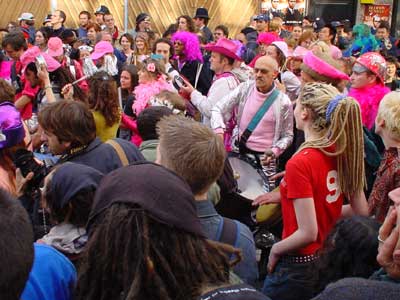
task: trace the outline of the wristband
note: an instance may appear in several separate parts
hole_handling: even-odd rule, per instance
[[[50,85],[48,85],[44,87],[45,90],[50,88],[51,90],[52,88],[52,86]]]

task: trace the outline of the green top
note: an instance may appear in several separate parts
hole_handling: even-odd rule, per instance
[[[156,161],[157,152],[157,148],[159,141],[160,140],[146,140],[148,141],[143,141],[140,146],[139,149],[147,161],[154,162]]]

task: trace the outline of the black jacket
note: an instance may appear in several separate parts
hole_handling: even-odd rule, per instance
[[[106,143],[101,142],[99,138],[97,138],[91,142],[86,149],[75,154],[75,155],[63,157],[61,161],[69,161],[86,165],[94,168],[105,174],[109,173],[114,170],[122,166],[121,161],[117,153],[112,146]],[[117,138],[112,140],[116,141],[121,146],[124,151],[129,163],[146,160],[136,146],[130,142],[122,139]]]
[[[196,89],[203,95],[207,95],[207,94],[212,82],[212,73],[209,67],[209,63],[205,62],[203,65],[198,81]],[[197,70],[200,65],[200,61],[194,61],[190,62],[186,62],[180,71],[181,74],[194,86],[195,86],[195,82]]]

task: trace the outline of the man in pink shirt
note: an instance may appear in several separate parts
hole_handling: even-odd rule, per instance
[[[318,38],[321,42],[322,41],[328,45],[330,49],[330,53],[331,55],[334,59],[338,59],[342,57],[342,53],[340,49],[333,44],[334,41],[336,36],[336,29],[330,24],[326,24],[318,33]]]
[[[211,110],[211,126],[217,134],[223,134],[226,127],[224,120],[224,116],[233,112],[237,106],[236,123],[237,125],[234,131],[234,141],[240,141],[243,133],[247,129],[253,118],[265,101],[273,101],[266,112],[262,116],[260,121],[245,142],[244,152],[256,154],[263,154],[266,150],[271,149],[277,158],[292,142],[293,138],[293,111],[291,102],[287,95],[278,90],[273,82],[278,74],[278,66],[276,61],[267,55],[259,58],[256,62],[254,70],[254,80],[250,80],[242,83],[235,89],[215,104]],[[278,93],[274,98],[270,95],[274,93]]]

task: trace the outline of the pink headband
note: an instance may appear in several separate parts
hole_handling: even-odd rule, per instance
[[[319,74],[327,77],[333,79],[350,80],[350,77],[346,74],[333,67],[333,66],[329,64],[315,55],[314,55],[312,51],[309,51],[304,57],[303,62],[305,65],[314,71]]]

